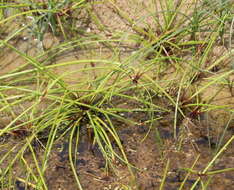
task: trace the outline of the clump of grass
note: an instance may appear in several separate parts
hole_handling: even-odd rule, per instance
[[[150,125],[150,129],[143,140],[147,137],[154,125],[160,118],[154,113],[174,113],[173,131],[175,140],[180,142],[177,148],[181,148],[183,139],[177,139],[181,121],[197,119],[200,114],[212,110],[224,109],[228,112],[233,113],[231,105],[215,106],[212,102],[227,85],[233,97],[232,80],[233,69],[222,69],[214,72],[215,67],[222,67],[222,61],[228,61],[233,53],[231,49],[216,60],[209,64],[214,49],[219,41],[224,42],[227,38],[228,25],[232,20],[233,14],[230,8],[231,5],[229,1],[215,3],[211,8],[208,1],[191,3],[188,8],[184,9],[186,1],[180,0],[176,6],[173,1],[160,1],[154,12],[137,19],[132,18],[114,2],[110,1],[109,5],[116,14],[120,18],[131,28],[132,32],[124,31],[112,34],[113,38],[106,38],[101,35],[85,32],[91,22],[97,24],[100,32],[109,31],[92,11],[91,2],[81,0],[76,2],[70,1],[28,2],[28,1],[9,3],[1,1],[0,8],[0,26],[6,27],[12,19],[19,18],[25,22],[25,16],[31,18],[32,22],[19,27],[8,36],[0,41],[1,49],[9,49],[14,52],[24,60],[23,64],[0,76],[0,112],[12,119],[0,131],[0,137],[6,139],[10,136],[22,137],[19,144],[13,144],[10,150],[1,157],[0,164],[6,165],[5,169],[0,168],[2,188],[12,188],[15,180],[20,180],[27,186],[37,189],[48,189],[45,175],[53,145],[64,137],[69,137],[69,159],[72,171],[78,188],[83,189],[74,163],[77,158],[73,149],[79,147],[80,131],[85,129],[86,134],[91,143],[90,147],[97,143],[106,162],[106,171],[114,168],[113,161],[118,160],[127,165],[132,177],[134,178],[133,166],[129,162],[123,146],[118,135],[118,127],[114,125],[116,120],[130,124],[137,124],[119,113],[132,112],[145,112],[148,116],[146,123]],[[48,32],[59,37],[63,42],[33,57],[12,44],[12,39],[20,35],[24,30],[30,30],[37,39],[43,41],[44,34]],[[90,50],[96,48],[100,50],[105,49],[112,51],[113,55],[109,60],[104,58],[96,59],[85,58],[72,61],[52,62],[53,59],[63,56],[70,52],[79,52],[83,49]],[[211,175],[232,170],[226,169],[219,171],[207,172],[211,167],[218,157],[233,140],[233,137],[221,148],[227,127],[226,126],[217,146],[217,154],[202,172],[196,172],[193,168],[198,158],[190,169],[186,169],[188,173],[179,189],[182,189],[187,178],[192,173],[203,175]],[[136,44],[133,52],[124,58],[118,58],[122,44],[126,47],[130,43]],[[113,102],[116,98],[127,102],[131,101],[140,106],[136,108],[120,108]],[[14,166],[18,162],[24,167],[26,179],[13,176]],[[75,74],[82,74],[88,73],[86,80],[71,84],[65,80]],[[159,189],[164,189],[169,168],[168,160]],[[206,100],[201,96],[214,87],[217,88],[217,92]],[[33,144],[38,141],[43,151],[43,156],[39,158]],[[167,99],[167,105],[162,106],[154,102],[154,97]],[[163,148],[163,140],[156,128],[156,138],[161,151]],[[26,158],[28,151],[32,156],[35,168],[31,168]],[[10,8],[17,12],[9,17],[4,14]],[[67,66],[81,66],[76,70],[66,71]],[[194,189],[201,180],[200,176],[190,189]],[[64,69],[64,74],[56,74],[55,69]],[[80,18],[82,23],[80,28],[76,28]],[[83,15],[86,7],[90,15]],[[152,20],[153,24],[146,23],[148,18]],[[206,185],[201,182],[201,186],[205,189],[209,183]],[[113,141],[117,145],[117,149],[113,147]]]

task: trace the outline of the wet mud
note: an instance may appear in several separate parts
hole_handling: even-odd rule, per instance
[[[199,158],[193,169],[197,171],[202,171],[214,156],[217,151],[234,133],[233,126],[233,121],[229,122],[229,126],[225,134],[223,134],[223,126],[215,121],[209,113],[203,113],[206,115],[195,118],[188,117],[178,120],[177,139],[174,138],[173,128],[174,114],[172,109],[170,113],[154,113],[157,115],[163,115],[163,117],[154,122],[150,125],[146,123],[149,119],[149,115],[142,112],[130,112],[132,113],[120,112],[119,114],[136,123],[130,124],[114,119],[113,122],[118,130],[118,134],[130,164],[134,166],[132,170],[134,177],[130,174],[129,168],[122,161],[117,158],[113,161],[113,167],[107,167],[106,162],[98,145],[93,143],[89,139],[86,126],[81,126],[78,145],[72,144],[72,157],[74,166],[82,185],[83,189],[88,190],[96,189],[104,190],[129,189],[150,190],[159,189],[162,181],[167,161],[169,161],[169,165],[165,182],[164,189],[168,190],[175,189],[179,189],[185,177],[187,178],[184,185],[183,189],[189,189],[195,182],[200,177],[203,183],[209,182],[208,189],[217,190],[231,189],[233,186],[234,172],[226,172],[218,174],[206,176],[205,174],[201,176],[198,173],[187,176],[188,172],[184,168],[191,168],[196,159]],[[63,190],[78,189],[71,166],[69,155],[69,133],[61,139],[54,144],[48,160],[48,166],[46,170],[46,182],[50,190],[60,189]],[[234,145],[233,142],[214,164],[211,171],[233,167],[234,157]],[[4,137],[1,142],[2,149],[1,155],[14,145],[18,144],[23,139],[9,134]],[[136,108],[140,105],[127,102],[118,98],[114,106],[121,107]],[[40,158],[44,153],[42,144],[35,143],[32,143],[36,155]],[[21,179],[24,175],[21,166],[17,164],[14,168],[14,174]],[[15,189],[22,190],[26,189],[24,182],[17,180],[15,182]],[[24,152],[25,158],[30,164],[34,163],[29,150]],[[115,152],[121,155],[119,148],[114,141],[112,142]],[[165,102],[157,98],[158,104]],[[202,189],[199,183],[195,189]],[[28,185],[27,189],[35,189]],[[44,141],[45,145],[47,140],[45,137]],[[40,139],[40,143],[43,143],[43,139]],[[46,134],[41,134],[41,136],[46,136]],[[223,141],[220,140],[223,135]]]

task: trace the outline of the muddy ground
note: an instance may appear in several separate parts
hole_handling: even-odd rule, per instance
[[[144,122],[150,120],[147,114],[138,112],[126,113],[118,113],[135,122],[137,124],[130,124],[114,119],[112,123],[117,127],[119,136],[129,161],[135,168],[133,168],[134,178],[131,176],[127,166],[120,159],[113,160],[114,168],[110,168],[107,173],[105,166],[106,162],[97,144],[92,145],[88,138],[86,125],[80,126],[80,138],[77,150],[73,145],[73,151],[76,155],[75,166],[78,175],[84,190],[90,190],[94,189],[103,190],[131,189],[148,190],[152,190],[159,189],[163,176],[163,172],[166,166],[167,161],[170,161],[164,190],[178,190],[187,173],[183,168],[191,168],[196,159],[199,158],[193,170],[202,171],[213,157],[225,126],[221,121],[217,123],[218,119],[214,119],[212,113],[203,113],[196,117],[179,118],[178,120],[177,141],[173,138],[173,131],[174,113],[172,109],[170,113],[155,113],[155,117],[160,118],[150,126]],[[69,142],[68,144],[69,133],[64,138],[56,142],[50,155],[46,172],[46,181],[49,190],[70,190],[77,189],[77,187],[69,160]],[[208,190],[221,190],[232,189],[234,182],[234,172],[227,172],[210,176],[200,176],[204,183],[210,180]],[[211,170],[225,169],[233,167],[234,159],[234,145],[233,142],[215,163]],[[1,143],[2,148],[0,154],[3,155],[8,150],[15,145],[19,145],[23,138],[9,136],[2,136]],[[117,98],[113,99],[115,106],[122,108],[136,108],[142,105]],[[183,189],[189,189],[200,175],[196,174],[190,174],[187,179]],[[222,146],[234,133],[234,124],[232,121],[223,137]],[[25,175],[19,163],[16,164],[12,172],[20,179],[24,179]],[[32,144],[38,159],[43,155],[43,146],[36,141]],[[26,189],[25,183],[15,180],[15,189],[22,190]],[[26,151],[24,156],[28,163],[34,164],[30,151]],[[153,103],[166,104],[166,98],[162,98],[156,97]],[[119,154],[121,154],[115,142],[113,141],[114,150]],[[40,143],[46,143],[46,138],[41,138]],[[29,184],[28,189],[33,189]],[[194,189],[201,189],[200,186]],[[224,119],[222,115],[220,119]],[[46,136],[45,132],[42,136]],[[157,136],[160,135],[160,140]]]

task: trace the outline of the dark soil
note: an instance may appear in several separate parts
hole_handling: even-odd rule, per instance
[[[145,123],[149,120],[149,116],[143,112],[119,113],[119,114],[135,122],[135,125],[114,119],[113,122],[117,128],[120,139],[127,155],[129,162],[136,168],[132,168],[134,175],[134,179],[131,175],[126,164],[117,159],[113,160],[113,167],[106,168],[106,162],[97,144],[92,144],[88,138],[85,126],[81,128],[79,144],[77,150],[73,144],[73,160],[75,158],[75,167],[83,188],[87,190],[125,189],[154,190],[159,188],[163,178],[163,174],[168,160],[170,161],[168,172],[164,187],[165,190],[178,190],[187,173],[183,168],[190,168],[198,156],[200,156],[193,170],[201,171],[205,168],[216,152],[224,127],[217,124],[209,113],[205,113],[196,118],[188,118],[178,120],[177,138],[175,141],[173,131],[174,114],[172,110],[171,113],[155,113],[158,117],[163,116],[151,125]],[[69,190],[78,189],[74,177],[70,164],[69,157],[69,150],[68,135],[57,142],[51,152],[46,173],[46,181],[49,190]],[[210,176],[194,174],[189,175],[184,185],[183,189],[189,189],[194,183],[199,176],[204,184],[209,181],[208,190],[221,190],[232,189],[234,182],[234,172],[227,172]],[[234,144],[232,143],[222,156],[214,164],[212,170],[224,169],[233,167],[234,159]],[[14,145],[18,144],[23,140],[18,137],[7,134],[1,142],[2,147],[0,154],[4,155],[8,149]],[[132,102],[128,102],[117,100],[115,106],[132,108],[140,106]],[[234,134],[233,123],[231,123],[222,141],[222,145]],[[33,143],[38,159],[44,154],[41,144]],[[21,167],[16,163],[14,169],[15,176],[25,178]],[[19,190],[26,189],[21,181],[15,180],[15,188]],[[34,163],[30,154],[25,154],[28,163]],[[120,155],[120,151],[113,140],[113,146],[116,152]],[[157,98],[158,104],[165,103],[163,98]],[[195,189],[201,189],[200,183]]]

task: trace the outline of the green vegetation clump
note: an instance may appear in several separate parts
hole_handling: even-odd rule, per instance
[[[153,132],[155,136],[155,145],[158,149],[165,167],[159,186],[160,190],[164,189],[173,159],[166,154],[166,140],[161,136],[162,122],[168,123],[176,151],[182,151],[184,144],[188,143],[199,153],[198,147],[191,136],[198,126],[205,120],[210,121],[209,117],[216,117],[216,124],[220,127],[214,143],[208,127],[204,138],[208,139],[209,147],[212,157],[200,172],[194,168],[203,152],[194,157],[194,162],[190,168],[181,168],[185,174],[177,189],[183,189],[190,175],[195,175],[196,177],[189,189],[208,189],[212,182],[212,176],[233,171],[234,168],[212,169],[223,154],[229,150],[234,139],[233,132],[233,105],[234,39],[234,3],[230,0],[176,1],[168,0],[150,1],[142,4],[136,0],[127,2],[111,1],[64,0],[10,1],[0,0],[0,144],[1,148],[0,157],[0,189],[14,189],[17,180],[30,189],[48,189],[47,174],[51,157],[58,143],[68,142],[68,160],[78,189],[83,189],[76,166],[77,158],[76,151],[83,138],[88,145],[88,149],[92,151],[96,145],[106,163],[104,169],[107,175],[117,170],[116,161],[127,167],[134,185],[119,183],[121,189],[135,189],[138,183],[136,171],[141,170],[131,162],[121,139],[121,130],[126,126],[148,126],[147,130],[142,140],[143,144]]]

